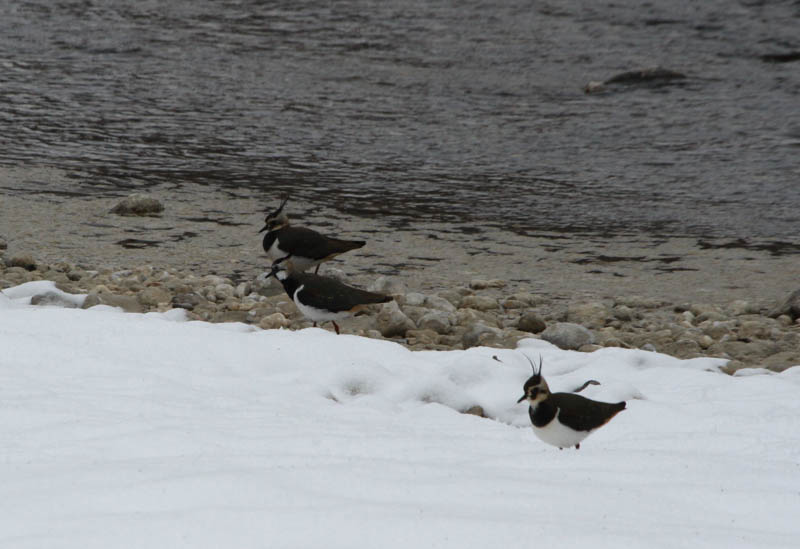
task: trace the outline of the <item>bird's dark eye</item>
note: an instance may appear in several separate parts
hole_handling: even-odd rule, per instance
[[[538,396],[539,389],[537,388],[533,388],[530,393],[530,397],[532,398],[536,398],[537,394]]]

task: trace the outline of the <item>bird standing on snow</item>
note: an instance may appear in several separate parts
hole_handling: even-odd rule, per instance
[[[299,271],[304,271],[316,265],[315,275],[318,271],[320,263],[329,260],[342,253],[355,249],[363,247],[366,242],[344,240],[328,237],[308,228],[290,226],[288,218],[282,211],[288,200],[286,195],[277,210],[267,215],[264,226],[259,232],[267,231],[262,242],[263,248],[272,261],[291,255],[294,268]]]
[[[610,403],[595,401],[573,393],[551,393],[547,384],[541,374],[541,358],[538,373],[532,362],[533,374],[524,384],[524,395],[516,402],[529,401],[529,413],[534,432],[539,439],[560,449],[573,446],[580,449],[580,442],[592,432],[609,422],[616,414],[625,409],[626,402]]]
[[[349,286],[335,279],[310,273],[297,272],[293,268],[292,262],[287,258],[283,258],[273,263],[269,276],[275,276],[281,283],[286,292],[303,315],[314,323],[328,321],[333,323],[336,333],[339,334],[339,327],[335,321],[352,315],[369,304],[383,303],[391,301],[393,297],[382,294],[370,292]]]

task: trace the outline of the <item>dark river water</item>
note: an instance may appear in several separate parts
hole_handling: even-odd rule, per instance
[[[442,220],[505,227],[522,233],[543,231],[706,236],[800,242],[800,1],[495,1],[218,1],[0,1],[0,166],[54,166],[69,173],[66,192],[102,196],[160,184],[200,183],[263,196],[265,207],[276,204],[280,191],[292,190],[293,201],[331,206],[347,214],[392,216],[407,222]],[[628,71],[660,66],[686,75],[683,79],[607,86],[604,92],[585,94],[584,85]]]

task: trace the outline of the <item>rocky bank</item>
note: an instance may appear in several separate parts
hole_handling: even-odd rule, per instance
[[[562,348],[588,353],[609,346],[657,351],[681,358],[707,356],[728,358],[727,372],[759,366],[777,372],[800,363],[800,290],[775,303],[765,305],[737,299],[723,305],[699,302],[672,302],[634,295],[621,295],[613,298],[567,302],[509,289],[506,281],[498,279],[475,279],[467,284],[432,293],[406,290],[399,279],[378,276],[368,289],[392,294],[396,300],[340,323],[343,333],[393,340],[415,350],[447,350],[481,346],[514,348],[518,340],[531,337],[544,339]],[[131,312],[163,311],[173,308],[185,308],[190,319],[218,322],[241,322],[267,329],[301,329],[310,326],[274,279],[266,279],[263,274],[251,280],[236,281],[229,278],[149,265],[117,270],[65,262],[46,264],[26,254],[5,255],[0,262],[0,289],[35,280],[52,280],[63,292],[88,294],[83,307],[106,304]],[[72,303],[63,303],[54,295],[43,294],[32,299],[34,305],[71,307]],[[324,275],[344,277],[340,269],[323,265]],[[7,244],[0,240],[0,254]]]

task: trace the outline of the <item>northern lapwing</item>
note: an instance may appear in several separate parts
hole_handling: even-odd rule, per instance
[[[345,240],[329,237],[308,228],[291,226],[287,216],[283,211],[289,196],[285,196],[277,210],[268,214],[265,220],[265,225],[259,232],[267,231],[263,239],[262,245],[269,258],[274,261],[287,256],[291,256],[295,270],[304,271],[315,266],[315,275],[318,271],[320,263],[329,260],[338,255],[364,246],[366,241]]]
[[[303,315],[314,323],[314,327],[319,322],[331,321],[337,334],[341,333],[339,327],[335,321],[351,316],[368,305],[388,302],[392,300],[392,296],[370,292],[349,286],[335,279],[310,273],[299,272],[294,269],[291,260],[283,258],[273,263],[269,276],[275,276],[281,283],[286,292]]]
[[[574,393],[551,393],[547,384],[541,374],[542,363],[540,359],[538,372],[532,362],[533,374],[524,384],[524,395],[516,402],[529,401],[529,413],[534,432],[539,439],[560,449],[573,446],[579,450],[581,441],[594,431],[607,423],[618,413],[626,408],[626,402],[609,403],[592,400]]]

